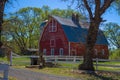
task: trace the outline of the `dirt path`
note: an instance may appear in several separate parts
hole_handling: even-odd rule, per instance
[[[10,68],[9,72],[9,76],[11,76],[17,78],[17,80],[81,80],[79,79],[75,79],[68,77],[57,76],[53,75],[45,74],[37,72],[30,71],[28,70],[18,69],[14,68]]]

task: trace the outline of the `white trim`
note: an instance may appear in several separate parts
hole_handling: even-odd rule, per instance
[[[51,56],[53,56],[55,51],[54,48],[51,48]]]
[[[68,42],[68,47],[69,57],[71,55],[70,50],[70,42]]]
[[[51,21],[53,22],[49,23],[49,32],[56,32],[57,30],[57,22],[52,19]]]
[[[64,53],[64,50],[65,49],[61,48],[59,50],[59,54],[61,57]]]
[[[72,49],[71,52],[75,52],[70,54],[73,56],[76,56],[77,52],[76,49]]]
[[[106,54],[105,53],[104,49],[102,49],[102,55]]]
[[[98,53],[97,49],[94,49],[95,55],[98,55]]]
[[[47,49],[43,49],[43,55],[46,55]]]
[[[56,43],[55,45],[55,39],[50,39],[50,47],[55,47]],[[51,45],[53,40],[53,43],[54,41],[53,45]]]

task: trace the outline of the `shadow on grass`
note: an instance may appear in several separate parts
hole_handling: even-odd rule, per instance
[[[83,73],[83,74],[87,74],[92,78],[90,79],[97,80],[120,80],[120,75],[119,77],[120,74],[118,73],[107,72],[97,71],[79,71]]]
[[[97,78],[101,80],[116,80],[118,79],[114,79],[111,77],[106,76],[97,74],[96,73],[94,74],[90,74]]]

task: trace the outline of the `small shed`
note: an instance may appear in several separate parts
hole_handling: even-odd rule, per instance
[[[38,65],[38,62],[39,56],[32,56],[30,57],[31,63],[31,65]]]
[[[28,48],[27,51],[27,55],[38,55],[39,50],[37,49],[32,48]]]

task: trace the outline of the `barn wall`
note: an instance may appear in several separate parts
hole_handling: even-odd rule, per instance
[[[62,48],[63,48],[64,52],[64,55],[68,55],[68,41],[65,35],[64,34],[63,30],[60,24],[57,22],[57,31],[55,32],[49,32],[49,25],[50,21],[46,26],[42,35],[41,39],[40,40],[40,45],[39,43],[40,47],[40,49],[43,53],[43,49],[46,49],[47,51],[46,55],[51,55],[51,48],[54,48],[55,53],[54,51],[55,54],[53,55],[59,55],[59,49]],[[50,39],[55,39],[55,46],[50,46]]]
[[[94,53],[93,57],[95,57],[107,59],[109,58],[109,53],[108,46],[106,45],[97,45],[93,48],[96,49],[97,49],[97,55],[96,52]]]
[[[95,45],[94,49],[93,58],[97,58],[95,57],[100,58],[108,59],[109,55],[108,46],[106,45]],[[70,52],[71,55],[82,56],[85,54],[85,45],[81,43],[77,43],[71,42],[70,46],[71,44],[70,50],[71,48],[71,54]],[[75,53],[76,53],[76,54],[75,55]]]
[[[77,56],[83,56],[83,55],[85,52],[85,48],[84,44],[80,43],[71,42],[70,45],[70,54],[74,56],[74,55]]]
[[[69,55],[69,51],[68,48],[69,50],[69,45],[67,44],[69,44],[67,39],[61,26],[57,21],[57,31],[55,32],[49,32],[49,24],[53,18],[51,18],[48,23],[45,27],[41,38],[40,40],[40,44],[39,42],[41,52],[43,52],[43,49],[46,49],[46,55],[51,55],[51,48],[54,48],[54,55],[59,55],[59,49],[62,48],[63,48],[64,52],[64,55]],[[81,43],[70,42],[70,55],[73,56],[83,56],[84,53],[85,55],[85,45]],[[109,55],[108,46],[106,45],[96,45],[94,48],[95,52],[94,50],[93,56],[95,59],[95,57],[108,59]],[[55,46],[50,46],[50,39],[55,39]],[[104,51],[104,55],[103,53]]]

